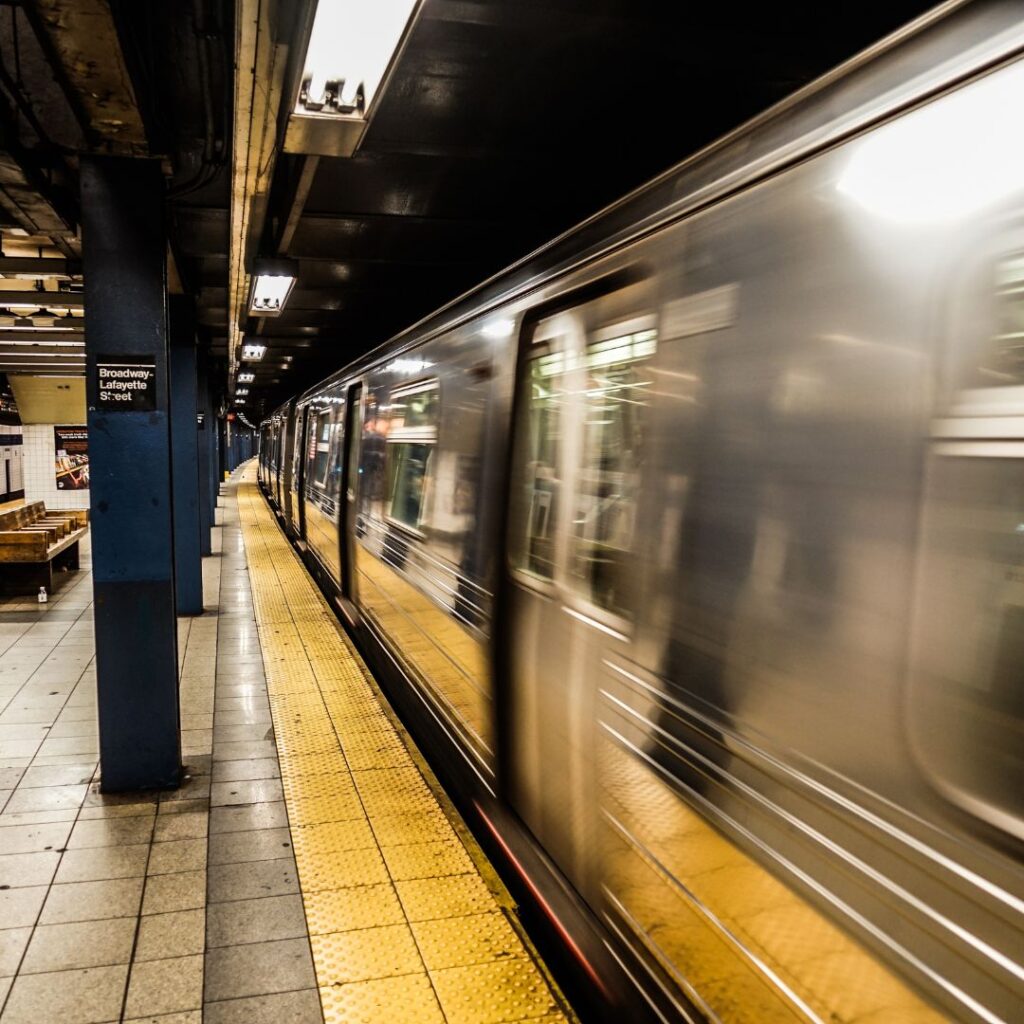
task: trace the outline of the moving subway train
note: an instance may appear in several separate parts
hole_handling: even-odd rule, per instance
[[[262,425],[259,474],[269,500],[461,800],[471,825],[489,840],[603,995],[608,1019],[885,1022],[1012,1021],[1024,1014],[1024,9],[1016,2],[949,3],[274,412]]]

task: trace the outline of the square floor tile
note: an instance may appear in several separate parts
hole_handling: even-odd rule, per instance
[[[204,1009],[204,1024],[324,1024],[319,994],[316,989],[306,989],[300,991],[239,998],[226,1001],[206,1002]]]
[[[100,921],[87,921],[38,926],[34,932],[22,965],[21,972],[27,974],[56,972],[130,962],[136,927],[136,918],[114,918]]]
[[[208,898],[210,903],[228,900],[250,899],[295,893],[299,891],[297,875],[293,859],[286,859],[211,866],[209,870]]]
[[[144,882],[142,876],[118,879],[62,884],[52,886],[46,898],[40,918],[40,924],[52,924],[81,921],[101,920],[106,918],[135,917],[139,914]]]
[[[308,933],[302,899],[298,894],[227,902],[211,904],[207,910],[207,943],[209,947],[216,947],[303,937]]]
[[[205,912],[201,909],[188,910],[147,916],[142,919],[134,958],[137,962],[201,954],[205,947]]]
[[[210,865],[291,858],[293,855],[290,829],[285,828],[229,833],[218,833],[210,838],[209,849],[209,861]]]
[[[60,852],[52,852],[31,853],[0,856],[0,887],[13,887],[47,885],[52,881],[60,860]]]
[[[207,954],[205,989],[205,998],[210,1001],[308,988],[316,984],[308,940],[302,938],[211,949]]]
[[[210,818],[210,833],[228,832],[281,827],[288,825],[288,817],[284,802],[276,802],[240,807],[220,807],[211,809]]]
[[[125,1017],[155,1016],[201,1008],[203,995],[203,955],[197,955],[132,964],[125,1010]]]
[[[171,912],[205,907],[206,902],[207,879],[205,871],[192,871],[164,875],[152,876],[146,879],[142,908],[143,915]]]
[[[139,876],[145,873],[149,846],[140,844],[120,847],[106,847],[75,850],[68,850],[63,856],[55,879],[57,883],[87,881]]]
[[[14,825],[0,828],[0,855],[40,852],[57,849],[63,846],[71,830],[71,822],[61,823],[30,825]]]
[[[207,858],[207,840],[203,838],[194,838],[155,843],[152,847],[146,874],[153,875],[199,870],[205,867]]]
[[[97,1024],[101,1022],[116,1021],[120,1016],[125,980],[128,970],[127,964],[62,972],[54,974],[20,975],[13,983],[3,1014],[3,1024],[41,1024],[45,1022],[59,1022],[63,1024]]]
[[[47,891],[46,886],[33,886],[0,891],[0,921],[5,927],[16,928],[35,925]]]
[[[90,820],[81,820],[76,823],[67,842],[68,849],[80,849],[143,844],[150,841],[153,830],[154,818],[150,815]]]

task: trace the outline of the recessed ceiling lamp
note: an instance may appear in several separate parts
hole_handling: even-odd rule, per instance
[[[293,111],[286,130],[285,147],[286,152],[311,153],[332,156],[350,156],[358,146],[375,108],[375,102],[395,64],[420,5],[420,0],[317,0]]]
[[[266,345],[249,342],[245,342],[242,347],[242,359],[250,362],[261,361],[264,357],[267,350]]]
[[[297,266],[294,261],[284,260],[257,260],[253,270],[249,312],[253,316],[271,317],[280,315],[295,284],[298,275]]]
[[[246,404],[246,399],[244,398],[236,398],[234,403],[237,407],[237,405],[242,405]]]
[[[245,396],[249,394],[249,389],[246,387],[240,387],[236,389],[235,394],[238,396]]]
[[[253,383],[255,380],[255,374],[251,372],[239,372],[237,379],[239,383]]]

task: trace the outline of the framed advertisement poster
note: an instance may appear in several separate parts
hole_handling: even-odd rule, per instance
[[[55,469],[57,490],[84,490],[89,488],[88,430],[86,426],[54,426]]]

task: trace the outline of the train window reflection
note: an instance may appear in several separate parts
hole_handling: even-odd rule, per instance
[[[426,518],[439,411],[439,384],[435,380],[416,384],[391,392],[387,442],[387,502],[388,516],[395,521],[416,530],[421,528]]]
[[[439,394],[435,384],[429,383],[414,389],[405,390],[401,393],[392,395],[390,422],[392,431],[408,428],[429,427],[436,425],[438,414]]]
[[[429,479],[431,458],[434,448],[433,444],[417,443],[395,443],[390,448],[388,492],[389,496],[389,513],[391,518],[417,530],[422,526],[425,504],[424,499]]]
[[[522,547],[516,560],[517,567],[547,579],[553,579],[555,563],[555,542],[561,477],[558,454],[561,442],[562,412],[564,401],[564,353],[545,351],[534,353],[528,365],[525,450],[523,454],[525,499]]]
[[[329,461],[331,414],[329,409],[317,414],[316,422],[315,439],[315,453],[313,478],[316,484],[322,488],[326,485]]]
[[[998,386],[1019,385],[1024,383],[1024,253],[1017,253],[1000,260],[996,267],[995,294],[995,333],[981,367],[979,386]]]
[[[584,373],[582,448],[574,514],[571,567],[572,582],[583,597],[598,607],[619,616],[629,618],[626,583],[633,542],[643,438],[643,413],[651,380],[642,363],[655,353],[657,338],[655,329],[647,329],[589,342],[584,355]]]

